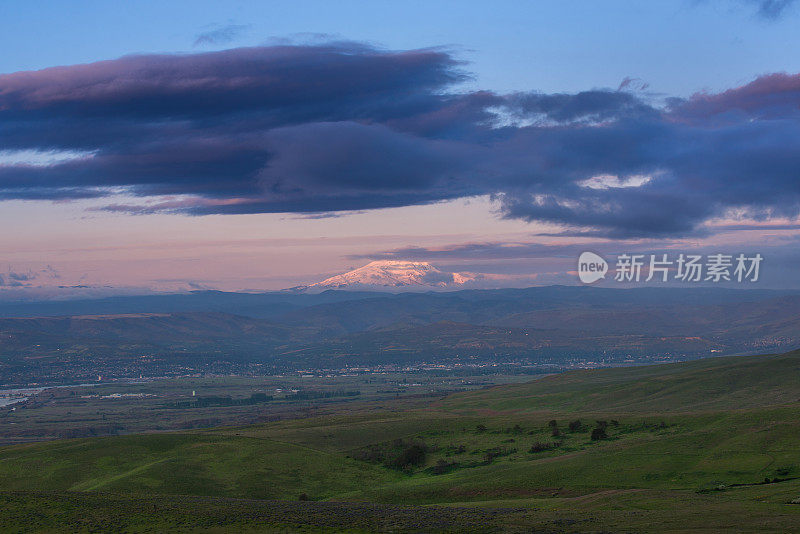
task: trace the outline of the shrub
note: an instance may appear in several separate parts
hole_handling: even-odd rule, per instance
[[[415,443],[408,446],[401,451],[400,454],[389,462],[389,466],[401,470],[407,470],[413,467],[417,467],[423,465],[427,457],[427,449],[424,444]]]
[[[435,475],[442,475],[454,470],[459,467],[459,464],[455,462],[449,462],[442,459],[437,461],[436,465],[426,470],[426,472],[429,472]]]
[[[372,446],[368,448],[356,451],[350,455],[351,457],[357,460],[373,463],[382,463],[385,459],[385,452],[380,446]]]
[[[484,453],[483,459],[484,463],[488,464],[492,462],[495,458],[509,455],[517,452],[517,448],[498,447],[494,447],[496,448],[487,449]]]
[[[579,432],[583,430],[583,426],[580,420],[576,420],[569,422],[569,423],[568,427],[570,432]]]
[[[536,453],[545,451],[553,449],[561,446],[561,442],[551,442],[547,443],[536,441],[531,447],[528,452],[531,453]]]
[[[591,436],[591,440],[595,441],[605,439],[608,437],[605,428],[597,427],[592,430]]]

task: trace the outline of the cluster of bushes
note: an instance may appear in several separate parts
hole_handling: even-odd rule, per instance
[[[598,420],[595,427],[591,431],[590,438],[594,441],[600,440],[608,438],[608,433],[607,431],[610,422],[603,420]],[[568,423],[568,431],[571,433],[584,432],[588,430],[588,427],[581,422],[581,420],[573,420]],[[552,420],[548,422],[548,427],[550,428],[552,437],[558,437],[562,435],[561,431],[556,420]],[[610,425],[615,427],[619,427],[619,421],[612,419]]]
[[[411,472],[413,468],[423,466],[426,462],[428,453],[432,450],[424,442],[420,441],[400,439],[397,439],[388,444],[374,445],[368,448],[362,449],[351,454],[352,458],[359,460],[377,464],[382,464],[387,467],[407,472]]]
[[[437,475],[448,473],[456,469],[474,467],[491,464],[495,459],[517,453],[518,449],[509,444],[516,443],[519,439],[509,438],[500,441],[501,445],[485,449],[476,449],[469,451],[469,455],[480,455],[480,459],[456,461],[450,457],[467,453],[467,446],[462,444],[456,445],[452,443],[446,447],[429,446],[420,440],[399,439],[362,449],[352,454],[353,458],[410,473],[426,464],[430,454],[438,452],[445,456],[434,465],[425,469],[426,473]],[[593,428],[577,419],[567,422],[566,429],[563,433],[556,419],[546,423],[552,436],[558,438],[568,433],[589,432],[592,441],[604,440],[609,437],[609,427],[619,427],[618,420],[598,420]],[[500,430],[490,430],[485,424],[476,424],[475,433],[518,435],[525,433],[525,429],[519,424]],[[560,439],[551,441],[537,440],[528,448],[528,453],[538,453],[562,447],[564,441]],[[527,433],[533,435],[541,433],[541,427]],[[461,432],[468,431],[462,427]]]
[[[586,430],[586,428],[582,423],[580,420],[574,420],[569,422],[568,426],[569,432],[574,433],[578,432],[582,432]]]
[[[531,453],[536,453],[554,449],[560,447],[563,443],[559,441],[549,442],[544,442],[536,441],[531,447],[528,452]]]
[[[435,465],[425,470],[425,472],[435,475],[440,475],[448,473],[460,467],[462,465],[458,462],[448,461],[443,459],[439,459]]]
[[[443,450],[446,456],[463,454],[467,452],[466,446],[462,444],[456,446],[452,444]]]
[[[419,467],[425,464],[427,457],[428,450],[425,444],[421,443],[413,443],[405,447],[394,457],[389,460],[386,465],[392,468],[404,471],[408,471],[415,467]]]
[[[518,449],[502,446],[496,447],[487,449],[483,451],[483,460],[484,464],[489,464],[495,459],[499,457],[506,456],[516,453]]]
[[[595,441],[605,439],[608,437],[606,430],[607,428],[607,421],[597,421],[597,426],[592,430],[591,435],[591,440]]]

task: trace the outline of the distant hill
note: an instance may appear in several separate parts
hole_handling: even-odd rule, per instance
[[[369,298],[380,294],[365,292],[339,291],[327,291],[316,294],[297,294],[289,292],[243,293],[215,291],[195,291],[187,293],[163,294],[109,297],[96,299],[49,300],[37,301],[0,301],[0,317],[28,317],[125,314],[140,313],[219,312],[259,318],[270,317],[298,309],[319,304]]]
[[[0,304],[2,312],[45,312],[35,317],[0,317],[0,376],[8,383],[41,378],[41,373],[83,377],[129,369],[133,375],[168,372],[173,364],[189,370],[197,362],[252,362],[275,369],[435,361],[500,361],[521,360],[558,365],[583,360],[596,365],[630,363],[785,350],[800,346],[800,293],[711,289],[623,289],[553,286],[539,288],[411,293],[328,291],[317,294],[270,293],[250,294],[211,292],[66,302]]]

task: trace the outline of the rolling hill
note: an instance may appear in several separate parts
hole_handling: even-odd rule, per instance
[[[433,531],[588,531],[721,531],[735,527],[747,531],[792,532],[800,520],[800,506],[790,503],[800,497],[800,351],[779,355],[721,358],[658,366],[568,372],[531,382],[451,395],[434,402],[413,399],[397,403],[360,404],[329,415],[238,428],[72,440],[0,448],[0,516],[7,525],[18,526],[31,516],[30,502],[39,507],[34,519],[43,531],[60,521],[77,521],[76,510],[92,507],[85,526],[146,529],[143,516],[163,528],[249,529],[262,532],[299,531],[323,524],[333,531],[344,531],[358,524],[361,531],[414,531],[422,525],[439,525]],[[449,524],[427,523],[431,505],[440,507]],[[138,502],[140,512],[123,519],[113,511],[128,509]],[[409,456],[408,450],[424,450],[419,458]],[[265,512],[272,508],[283,510],[279,516]],[[223,507],[243,511],[224,515]],[[479,518],[481,524],[469,525],[468,518]]]

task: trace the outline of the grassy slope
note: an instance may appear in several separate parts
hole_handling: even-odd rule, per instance
[[[540,410],[563,412],[594,412],[637,413],[696,412],[706,410],[732,410],[786,404],[800,401],[800,350],[780,355],[714,358],[676,364],[576,371],[550,376],[535,382],[488,389],[466,395],[453,395],[441,404],[444,408],[462,413],[470,408],[478,412],[489,410],[530,412]]]
[[[6,519],[24,525],[29,503],[45,500],[50,520],[63,522],[87,505],[83,492],[115,492],[94,505],[99,513],[133,505],[124,494],[139,496],[158,494],[210,496],[214,498],[295,499],[302,491],[315,500],[352,501],[327,510],[322,503],[294,503],[284,516],[234,519],[225,515],[226,501],[191,500],[187,497],[163,497],[171,507],[146,514],[172,527],[214,525],[238,520],[267,531],[272,527],[325,524],[335,528],[358,523],[365,530],[385,529],[393,516],[399,525],[427,524],[435,516],[419,508],[413,513],[397,505],[438,504],[457,508],[464,517],[486,507],[513,507],[517,509],[472,523],[509,530],[534,526],[554,530],[642,529],[665,530],[696,528],[788,531],[800,524],[800,506],[785,503],[800,496],[800,480],[741,487],[731,485],[758,482],[766,478],[800,478],[800,351],[783,355],[716,359],[662,366],[570,372],[529,383],[454,395],[422,406],[388,405],[337,415],[215,431],[60,441],[0,449],[0,488],[7,504]],[[461,468],[436,476],[419,468],[411,476],[349,457],[370,446],[383,446],[398,438],[422,440],[433,448],[427,467],[439,460],[460,462]],[[545,423],[554,417],[563,429],[569,420],[619,419],[621,425],[609,428],[610,440],[592,442],[587,432],[564,432],[558,449],[532,454],[527,450],[533,442],[553,440]],[[485,465],[480,462],[482,451],[499,447],[517,449]],[[379,502],[388,508],[366,510],[361,502]],[[466,453],[454,454],[450,445],[465,445]],[[520,425],[521,431],[509,432],[511,426]],[[42,491],[70,492],[45,495]]]
[[[80,440],[69,440],[5,448],[0,453],[0,473],[4,490],[53,490],[185,494],[263,499],[296,499],[302,491],[319,499],[360,488],[362,484],[377,484],[397,479],[399,475],[372,465],[325,452],[272,440],[234,435],[185,433],[181,434],[156,434]]]

